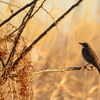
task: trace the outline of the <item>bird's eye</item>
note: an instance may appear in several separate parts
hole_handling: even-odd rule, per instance
[[[88,47],[87,43],[85,46]]]
[[[83,45],[86,47],[88,47],[88,45],[86,44]]]

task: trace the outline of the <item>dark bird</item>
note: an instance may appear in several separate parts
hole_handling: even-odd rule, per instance
[[[85,43],[78,43],[81,44],[83,46],[82,53],[82,55],[85,61],[87,61],[87,62],[92,64],[93,65],[98,69],[100,75],[100,64],[98,58],[95,53],[91,47],[88,43],[84,42]]]

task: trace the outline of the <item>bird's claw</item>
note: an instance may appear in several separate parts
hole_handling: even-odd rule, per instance
[[[93,67],[95,66],[91,66],[91,70],[93,71]]]

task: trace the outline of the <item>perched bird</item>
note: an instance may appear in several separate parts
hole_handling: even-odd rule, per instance
[[[91,47],[88,43],[84,42],[85,43],[78,43],[81,44],[83,46],[82,53],[82,55],[85,61],[87,61],[87,62],[92,64],[93,65],[98,69],[100,75],[100,66],[99,61],[95,53]]]

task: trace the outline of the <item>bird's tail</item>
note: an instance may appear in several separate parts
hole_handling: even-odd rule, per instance
[[[98,67],[97,68],[100,75],[100,63]]]

